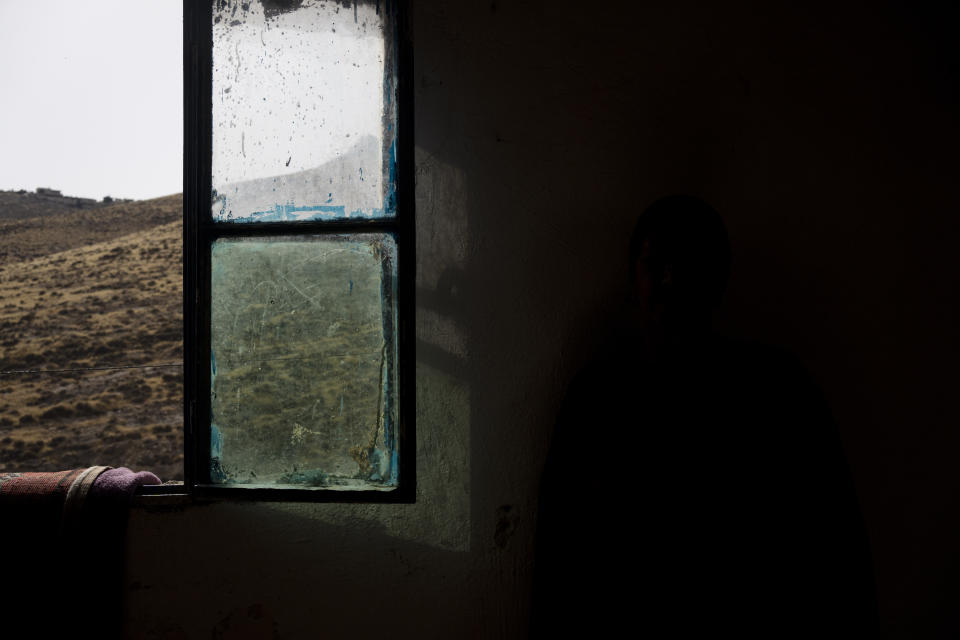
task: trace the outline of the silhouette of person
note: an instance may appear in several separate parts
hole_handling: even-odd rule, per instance
[[[872,564],[865,529],[835,424],[822,395],[797,360],[776,349],[722,339],[711,330],[712,309],[720,300],[730,268],[730,248],[722,219],[709,205],[694,197],[672,196],[655,201],[639,218],[630,246],[631,297],[627,322],[615,341],[574,378],[564,401],[542,479],[534,569],[533,636],[603,637],[609,634],[657,637],[702,637],[723,632],[742,638],[870,637],[875,634],[877,621]]]

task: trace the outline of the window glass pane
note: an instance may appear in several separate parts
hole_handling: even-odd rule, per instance
[[[385,3],[306,0],[294,2],[216,0],[213,17],[213,101],[212,218],[221,222],[263,222],[392,216],[395,212],[394,182],[395,94],[393,49],[384,42],[392,42],[392,24]]]
[[[355,234],[346,236],[216,240],[212,247],[211,270],[211,481],[222,483],[269,485],[283,484],[338,488],[375,488],[396,486],[397,463],[395,433],[397,403],[395,319],[396,244],[388,234]]]

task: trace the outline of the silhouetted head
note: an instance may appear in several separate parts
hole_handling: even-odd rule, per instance
[[[635,300],[644,313],[654,313],[679,320],[696,316],[709,316],[709,311],[718,304],[725,288],[730,268],[730,246],[725,226],[721,217],[711,206],[694,196],[674,195],[658,199],[645,210],[638,220],[630,242],[630,272]]]

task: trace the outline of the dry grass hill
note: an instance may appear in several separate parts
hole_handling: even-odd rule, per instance
[[[0,191],[0,220],[12,220],[51,216],[63,213],[75,213],[82,210],[98,209],[108,207],[114,202],[112,198],[107,202],[75,197],[67,195],[55,195],[48,193],[35,193],[22,191]]]
[[[16,202],[33,194],[0,193],[0,209],[6,208],[7,215],[0,214],[0,470],[51,470],[98,464],[153,470],[164,480],[182,478],[182,383],[181,238],[182,200],[180,194],[144,201],[121,203],[89,209],[39,211],[36,202]]]

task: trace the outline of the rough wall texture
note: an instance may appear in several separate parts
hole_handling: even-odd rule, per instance
[[[948,637],[959,631],[956,494],[957,409],[949,399],[957,381],[957,280],[951,249],[957,234],[957,93],[942,11],[904,5],[736,2],[589,3],[493,0],[415,2],[417,213],[418,502],[410,506],[223,504],[165,512],[138,509],[132,517],[129,548],[127,622],[131,636],[206,638],[246,630],[258,637],[524,637],[526,627],[538,482],[560,397],[623,295],[627,238],[638,211],[657,196],[676,191],[698,194],[714,204],[728,220],[736,261],[729,295],[718,321],[728,332],[786,346],[802,358],[826,391],[842,430],[873,544],[884,629],[888,638]]]

